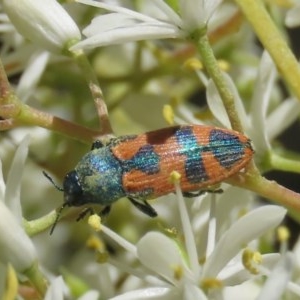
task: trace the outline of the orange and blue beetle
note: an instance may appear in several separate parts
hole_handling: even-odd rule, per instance
[[[170,182],[170,174],[175,170],[181,175],[180,182],[181,188],[185,196],[193,196],[195,192],[207,189],[235,174],[245,167],[252,157],[254,152],[249,139],[244,135],[236,131],[209,126],[199,125],[183,125],[158,130],[138,135],[129,135],[113,138],[105,146],[99,141],[94,142],[91,151],[84,155],[73,171],[69,172],[64,179],[63,188],[56,187],[64,192],[64,202],[58,214],[57,219],[65,206],[82,206],[88,204],[99,204],[105,207],[103,211],[108,212],[112,203],[123,197],[127,197],[139,210],[152,217],[158,216],[156,212],[146,201],[175,191],[174,184]]]

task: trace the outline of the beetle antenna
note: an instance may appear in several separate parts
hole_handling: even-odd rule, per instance
[[[57,211],[55,220],[52,226],[50,232],[50,234],[51,236],[53,232],[59,219],[61,215],[62,211],[68,204],[66,201],[60,208],[58,211]],[[44,171],[43,172],[44,176],[49,180],[56,189],[63,192],[64,190],[63,188],[57,185],[49,174]]]
[[[44,176],[49,180],[56,189],[63,192],[64,190],[63,188],[57,185],[49,174],[44,171],[43,172]]]
[[[63,203],[63,204],[60,208],[56,213],[56,218],[52,226],[50,232],[50,234],[51,236],[61,215],[62,211],[68,204],[69,203]]]

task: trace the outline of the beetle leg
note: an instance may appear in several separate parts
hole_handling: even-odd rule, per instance
[[[76,220],[77,222],[83,219],[88,214],[92,215],[94,214],[94,210],[93,209],[89,207],[90,208],[85,208],[78,216]]]
[[[157,216],[157,212],[155,210],[147,201],[143,201],[143,203],[140,202],[132,198],[128,197],[128,198],[130,201],[134,206],[145,214],[151,217],[155,217]]]
[[[95,213],[93,209],[94,208],[88,207],[90,208],[85,208],[78,216],[76,220],[77,222],[83,219],[88,214],[93,215]],[[110,213],[111,209],[111,208],[110,204],[109,206],[105,206],[103,210],[100,211],[98,215],[101,217],[105,217],[106,216]]]
[[[100,211],[99,216],[103,217],[107,216],[110,212],[111,210],[111,206],[109,205],[107,206],[106,206]]]
[[[104,147],[104,144],[99,140],[95,140],[92,145],[91,150],[98,149]]]
[[[221,189],[209,190],[209,189],[207,190],[203,190],[196,192],[183,192],[183,196],[189,198],[197,197],[204,194],[205,193],[223,193],[223,190]]]

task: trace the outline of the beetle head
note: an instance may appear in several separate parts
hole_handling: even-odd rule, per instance
[[[74,170],[66,174],[64,179],[63,188],[58,186],[49,175],[45,172],[42,173],[46,176],[46,177],[54,186],[57,190],[64,192],[64,202],[57,212],[56,217],[56,218],[50,231],[50,235],[52,234],[57,223],[64,208],[68,206],[80,206],[84,204],[85,203],[83,195],[83,191],[79,181],[77,172]]]
[[[66,174],[63,185],[64,197],[64,206],[80,206],[84,204],[85,203],[83,194],[83,190],[80,184],[77,172],[74,170]]]

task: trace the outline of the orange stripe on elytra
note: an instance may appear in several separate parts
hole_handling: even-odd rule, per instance
[[[171,148],[176,147],[177,143],[174,137],[174,134],[179,127],[169,127],[171,128],[166,128],[156,131],[146,133],[139,135],[138,134],[135,138],[131,138],[127,140],[123,140],[118,144],[112,147],[111,149],[116,158],[123,160],[128,160],[132,158],[138,151],[142,146],[149,144],[156,146],[161,146],[164,152]],[[162,152],[155,152],[159,155]]]
[[[207,174],[208,181],[220,181],[215,179],[217,178],[224,178],[228,172],[225,168],[222,167],[212,152],[205,152],[204,156],[203,154],[202,157],[203,163],[205,170],[206,176]]]
[[[192,131],[196,140],[198,144],[202,146],[209,145],[210,141],[210,137],[211,129],[210,127],[194,127]]]
[[[122,179],[123,188],[127,194],[142,194],[143,190],[147,190],[152,189],[153,198],[173,192],[174,192],[174,184],[170,182],[170,176],[173,171],[179,172],[181,176],[180,180],[180,184],[182,191],[197,191],[202,186],[206,183],[194,184],[190,183],[186,176],[185,172],[185,168],[186,156],[174,153],[173,155],[165,156],[165,158],[160,161],[159,166],[159,172],[155,174],[146,174],[139,170],[134,169],[127,172],[123,174],[123,181]],[[164,145],[154,147],[157,149],[159,147],[159,151],[164,151]]]
[[[146,139],[145,135],[140,135],[135,138],[123,141],[115,146],[112,147],[111,150],[116,158],[120,159],[121,160],[129,160],[138,152],[141,147],[141,146],[146,144]]]

